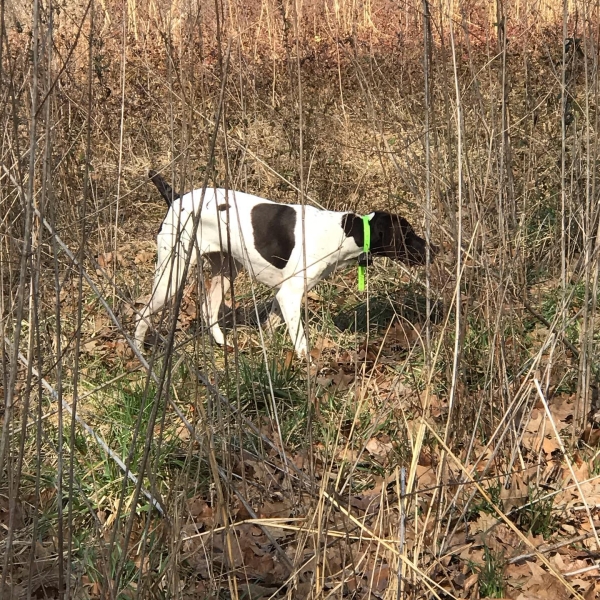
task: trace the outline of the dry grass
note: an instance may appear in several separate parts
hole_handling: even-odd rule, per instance
[[[2,437],[0,441],[0,598],[362,598],[596,598],[598,535],[598,208],[597,189],[598,6],[588,2],[435,3],[340,2],[115,3],[109,0],[91,5],[6,4],[0,60],[1,172]],[[316,368],[294,360],[285,331],[269,337],[255,322],[270,293],[241,276],[233,296],[237,321],[229,349],[216,348],[198,319],[202,277],[189,279],[179,309],[157,321],[157,346],[144,357],[129,347],[137,300],[150,292],[155,236],[165,209],[144,177],[148,167],[159,167],[182,191],[206,182],[254,192],[281,202],[303,202],[360,212],[379,207],[404,214],[443,249],[435,263],[418,272],[385,262],[370,268],[368,295],[356,292],[354,269],[338,274],[309,295],[307,302]]]

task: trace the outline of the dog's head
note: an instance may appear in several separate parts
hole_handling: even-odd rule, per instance
[[[426,264],[426,252],[427,244],[425,240],[416,234],[409,222],[403,217],[385,212],[376,211],[370,220],[371,236],[371,253],[375,255],[386,256],[404,263],[410,266],[417,266]],[[435,245],[429,244],[430,259],[432,261],[438,249]]]

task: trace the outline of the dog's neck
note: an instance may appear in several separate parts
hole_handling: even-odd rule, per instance
[[[357,214],[351,213],[345,213],[342,218],[342,227],[346,236],[352,238],[358,249],[357,255],[363,252],[365,239],[363,218]]]

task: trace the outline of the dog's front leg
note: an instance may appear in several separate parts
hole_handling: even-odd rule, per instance
[[[304,329],[302,325],[300,316],[301,312],[301,306],[304,289],[303,281],[297,282],[293,279],[283,284],[276,296],[282,314],[285,321],[297,355],[301,358],[305,357],[307,353],[307,341]]]

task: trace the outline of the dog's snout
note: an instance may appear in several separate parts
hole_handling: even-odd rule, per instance
[[[427,249],[429,246],[429,258],[430,262],[433,262],[434,258],[439,253],[440,247],[432,243],[427,244],[426,240],[415,234],[414,234],[407,245],[407,253],[408,263],[412,266],[422,266],[426,264],[427,258]]]

